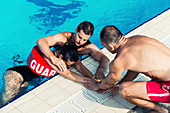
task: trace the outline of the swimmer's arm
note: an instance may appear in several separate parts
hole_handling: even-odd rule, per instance
[[[59,73],[69,79],[77,82],[83,82],[81,83],[85,82],[84,79],[91,79],[80,75],[77,73],[71,71],[67,69],[67,70],[63,72],[61,70]]]
[[[93,74],[82,64],[80,60],[78,60],[74,65],[75,69],[78,69],[76,70],[85,76],[85,77],[92,78],[93,76]]]
[[[90,54],[90,56],[100,63],[97,69],[95,74],[96,78],[101,79],[105,78],[104,77],[104,72],[105,70],[108,66],[110,62],[109,58],[105,55],[104,54],[96,45],[92,44],[88,45],[84,48],[86,49],[82,51],[80,49],[80,55],[81,53],[84,54]]]
[[[51,67],[52,68],[58,73],[62,75],[71,80],[79,82],[85,82],[84,79],[89,79],[89,78],[82,76],[78,74],[67,69],[65,72],[64,70],[64,72],[59,70],[57,66],[53,65],[48,58],[44,56],[44,59]]]
[[[105,55],[104,54],[96,45],[92,44],[91,45],[90,50],[91,52],[90,53],[91,57],[100,62],[100,64],[98,68],[96,72],[97,74],[97,71],[103,70],[102,71],[102,72],[106,69],[110,62],[109,58]]]

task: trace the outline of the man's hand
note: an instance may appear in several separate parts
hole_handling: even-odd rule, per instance
[[[50,57],[51,62],[58,67],[59,70],[64,72],[64,71],[68,70],[67,69],[65,62],[61,59],[60,59],[54,56],[55,57]]]
[[[101,82],[102,80],[105,76],[102,69],[98,70],[95,74],[92,79],[96,80],[97,82]]]
[[[92,79],[84,79],[85,82],[82,84],[88,89],[97,91],[95,90],[99,90],[98,83],[98,82]]]

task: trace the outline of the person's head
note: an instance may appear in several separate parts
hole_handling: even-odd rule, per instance
[[[74,41],[75,45],[80,46],[86,43],[89,38],[93,35],[94,27],[92,23],[85,21],[81,23],[80,23],[76,29],[75,32],[75,37]]]
[[[67,45],[65,44],[61,49],[59,54],[59,58],[60,56],[62,60],[66,62],[65,63],[69,66],[73,65],[74,63],[78,61],[79,57],[78,52],[75,46],[71,45]]]
[[[111,25],[104,27],[100,33],[100,40],[103,46],[108,50],[113,53],[117,48],[118,46],[119,48],[120,43],[124,37],[122,33],[121,33],[119,29],[112,25]]]

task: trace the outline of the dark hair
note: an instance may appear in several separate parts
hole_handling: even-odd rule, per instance
[[[69,60],[73,62],[73,61],[76,62],[78,61],[79,57],[78,52],[75,46],[71,45],[67,45],[65,44],[61,49],[60,54],[62,54],[63,58],[61,58],[65,61],[68,61]]]
[[[84,30],[82,31],[87,35],[91,35],[92,36],[93,35],[94,27],[92,23],[85,21],[81,23],[78,25],[78,32],[80,32],[80,30]]]
[[[100,35],[100,37],[103,43],[104,42],[106,44],[113,43],[117,45],[121,39],[123,35],[120,31],[119,29],[112,25],[110,25],[105,27],[104,27],[101,32]]]

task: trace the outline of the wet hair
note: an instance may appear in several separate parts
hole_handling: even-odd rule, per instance
[[[92,37],[94,29],[94,28],[93,24],[87,21],[83,21],[85,22],[80,23],[77,28],[78,28],[78,32],[80,32],[80,30],[84,30],[82,31],[87,35],[91,35]]]
[[[114,43],[114,44],[118,45],[120,41],[121,40],[123,35],[120,31],[119,29],[112,25],[111,25],[104,27],[100,33],[100,37],[102,42],[104,42],[106,44]]]
[[[60,55],[61,53],[63,57],[61,58],[65,61],[71,60],[69,61],[74,62],[72,61],[77,62],[79,58],[78,52],[75,46],[71,45],[66,45],[66,44],[61,48]]]

